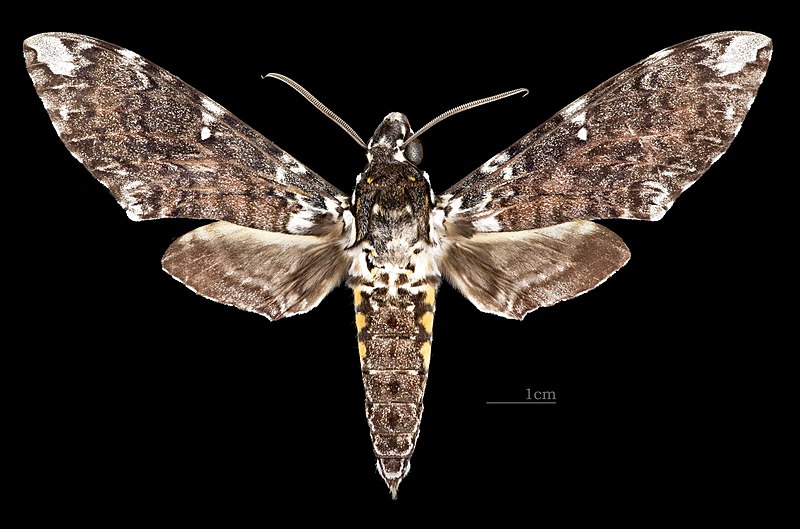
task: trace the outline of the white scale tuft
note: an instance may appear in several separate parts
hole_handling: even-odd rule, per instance
[[[303,209],[291,215],[287,224],[287,229],[290,233],[299,234],[304,233],[315,224],[312,221],[315,215],[313,211]]]
[[[306,174],[307,170],[304,165],[295,159],[287,153],[283,153],[281,157],[282,161],[288,165],[291,172],[298,174]]]
[[[441,236],[445,234],[444,219],[445,217],[443,208],[436,207],[431,213],[429,220],[429,235],[431,240],[436,245],[441,244]]]
[[[120,55],[128,59],[133,60],[137,62],[140,62],[143,58],[138,54],[134,52],[127,49],[119,49],[118,52]]]
[[[585,107],[587,102],[585,96],[579,98],[562,110],[561,114],[564,116],[568,116],[581,109]]]
[[[491,215],[477,220],[473,222],[475,229],[480,232],[499,232],[501,228],[500,224],[495,215]]]
[[[355,220],[352,214],[349,209],[345,209],[342,214],[342,219],[344,223],[343,233],[347,235],[344,239],[344,246],[348,247],[352,246],[355,242],[356,232]]]
[[[335,200],[325,197],[324,202],[326,210],[333,218],[337,218],[341,215],[340,208],[340,203]]]
[[[588,131],[585,126],[580,128],[577,134],[578,139],[582,141],[586,141],[588,137]]]
[[[60,38],[52,35],[43,34],[31,37],[26,40],[27,45],[35,50],[37,54],[37,61],[47,65],[53,74],[59,75],[72,76],[74,71],[78,66],[76,63],[76,58],[64,44]]]
[[[573,123],[581,126],[585,123],[586,117],[586,112],[584,111],[574,117],[571,121]]]
[[[224,112],[223,108],[213,101],[207,97],[203,97],[201,102],[203,107],[205,108],[214,115],[218,117],[222,115]]]
[[[503,152],[496,155],[481,166],[481,171],[485,173],[489,173],[494,171],[495,169],[509,160],[510,156],[507,152]]]
[[[711,66],[715,69],[720,76],[726,76],[741,71],[747,63],[755,61],[757,57],[758,50],[767,45],[768,41],[763,35],[750,34],[746,35],[738,35],[733,38],[722,55],[717,58],[717,62]]]
[[[437,264],[437,260],[436,250],[426,243],[419,242],[414,245],[414,249],[419,252],[412,255],[409,259],[413,268],[413,272],[410,276],[411,284],[431,276],[440,276],[441,273]],[[418,293],[425,290],[425,286],[415,287],[408,285],[403,285],[402,288],[413,293]]]
[[[673,48],[666,48],[650,55],[647,59],[649,60],[656,61],[661,60],[672,54],[674,50]]]
[[[148,77],[143,72],[139,70],[135,70],[136,75],[142,85],[142,88],[146,88],[145,89],[150,87],[150,81]]]
[[[139,188],[145,185],[142,181],[135,180],[125,183],[120,189],[122,195],[121,199],[121,203],[125,209],[127,215],[131,220],[138,221],[140,220],[143,213],[143,209],[136,195],[135,194],[138,188]]]
[[[205,126],[201,128],[201,131],[200,136],[201,140],[206,140],[211,137],[211,131],[209,127]]]

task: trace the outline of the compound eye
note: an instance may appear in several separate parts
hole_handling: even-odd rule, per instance
[[[404,150],[404,155],[406,159],[410,162],[415,165],[419,165],[423,157],[423,151],[421,143],[419,140],[416,139],[409,144]]]

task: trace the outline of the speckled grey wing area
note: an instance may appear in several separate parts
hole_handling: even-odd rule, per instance
[[[461,232],[493,232],[535,229],[577,219],[627,218],[657,220],[665,214],[676,198],[705,172],[727,149],[739,130],[767,70],[773,46],[768,36],[746,32],[726,32],[703,36],[655,53],[594,89],[454,185],[440,197],[438,207],[444,210],[445,218]]]
[[[594,222],[579,220],[534,230],[497,233],[476,233],[469,237],[449,237],[445,243],[448,257],[443,263],[442,272],[447,279],[480,310],[509,318],[521,319],[529,312],[576,296],[594,288],[627,263],[630,256],[629,250],[619,236]]]
[[[299,234],[333,233],[342,229],[342,211],[348,207],[348,197],[248,126],[218,104],[168,72],[128,50],[91,37],[64,33],[43,33],[28,38],[23,45],[27,69],[58,134],[71,153],[107,188],[133,220],[178,217],[223,220],[262,230]]]
[[[238,226],[227,222],[216,222],[197,229],[179,238],[169,247],[162,260],[164,270],[200,295],[218,302],[263,315],[273,320],[307,312],[317,306],[328,293],[342,281],[347,271],[349,262],[339,243],[322,237],[282,234]]]

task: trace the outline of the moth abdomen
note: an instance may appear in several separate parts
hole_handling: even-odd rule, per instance
[[[400,288],[391,293],[387,287],[363,284],[353,285],[358,336],[358,346],[366,397],[365,405],[378,471],[395,498],[400,481],[407,475],[419,431],[423,407],[422,403],[426,384],[430,358],[436,282],[424,282],[420,285]]]

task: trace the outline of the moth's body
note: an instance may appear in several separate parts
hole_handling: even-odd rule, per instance
[[[400,481],[408,472],[420,425],[422,405],[430,358],[435,294],[441,278],[433,257],[430,216],[433,195],[427,175],[406,159],[400,147],[410,133],[408,121],[402,114],[392,113],[387,116],[368,144],[368,167],[358,178],[353,199],[355,230],[354,257],[347,282],[354,292],[358,346],[366,397],[366,411],[379,471],[395,497]]]
[[[368,166],[357,178],[353,195],[342,192],[202,93],[133,52],[88,36],[50,32],[30,37],[23,45],[28,71],[60,138],[72,153],[108,189],[133,220],[177,217],[215,220],[175,240],[161,262],[167,272],[202,296],[276,320],[312,310],[335,287],[344,281],[354,291],[355,314],[368,420],[379,470],[394,496],[408,466],[419,430],[429,363],[436,291],[443,276],[481,311],[514,319],[595,288],[628,262],[630,252],[620,237],[592,220],[615,218],[659,220],[679,196],[725,152],[737,134],[768,68],[772,50],[771,39],[756,33],[733,31],[702,36],[650,55],[578,99],[442,193],[435,196],[427,175],[418,168],[422,151],[403,114],[389,113],[367,145],[351,131],[351,135],[366,149]]]

